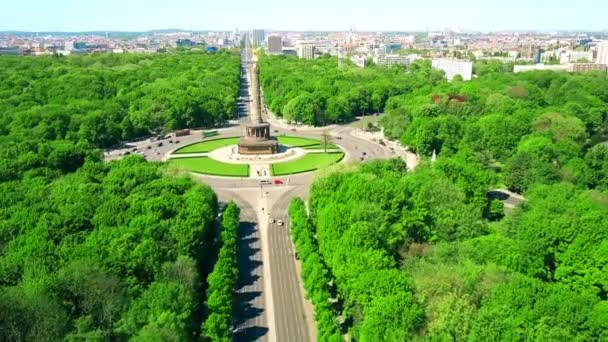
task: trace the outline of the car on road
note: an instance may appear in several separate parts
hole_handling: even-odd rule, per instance
[[[162,147],[163,146],[163,142],[161,142],[157,143],[158,148],[159,147]]]
[[[289,130],[293,131],[296,131],[296,128],[292,128]]]
[[[283,181],[279,179],[275,179],[274,182],[275,185],[282,185],[283,183]]]
[[[272,131],[275,133],[278,133],[280,131],[276,129]]]
[[[362,152],[362,155],[365,156],[368,154],[366,152]]]
[[[273,224],[274,222],[275,224],[275,219],[273,218],[269,218],[269,223]]]
[[[336,136],[337,141],[338,140],[342,140],[342,137],[340,136]]]
[[[283,226],[284,224],[285,223],[281,220],[277,220],[276,223],[278,226]]]
[[[264,180],[260,180],[259,183],[261,185],[267,184],[268,185],[272,184],[272,181],[268,179],[262,179]]]

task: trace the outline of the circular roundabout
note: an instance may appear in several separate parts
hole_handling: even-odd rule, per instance
[[[277,153],[260,155],[254,154],[239,154],[238,147],[239,137],[228,137],[205,140],[182,147],[172,152],[168,157],[169,163],[174,167],[192,172],[211,176],[265,178],[275,176],[282,176],[310,172],[335,164],[343,160],[345,154],[340,147],[332,143],[325,143],[316,139],[282,135],[277,137],[279,147]]]

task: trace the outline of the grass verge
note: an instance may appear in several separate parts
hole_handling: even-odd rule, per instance
[[[340,152],[331,152],[329,153],[309,153],[301,158],[286,162],[273,164],[271,166],[271,172],[273,176],[277,176],[284,175],[301,173],[311,171],[331,165],[340,161],[344,157],[344,153]]]
[[[293,147],[299,147],[305,149],[324,149],[324,145],[322,141],[314,139],[290,136],[278,136],[277,138],[279,143],[286,146]],[[335,144],[327,143],[327,149],[336,149],[338,148]]]
[[[249,177],[249,164],[233,164],[225,163],[206,157],[187,157],[185,158],[175,158],[170,160],[169,162],[172,166],[188,170],[193,172],[212,175],[235,177]]]
[[[220,139],[207,140],[196,143],[182,147],[175,151],[174,154],[202,153],[207,153],[219,148],[231,145],[237,144],[239,139],[238,137],[230,137],[228,138],[218,138]]]

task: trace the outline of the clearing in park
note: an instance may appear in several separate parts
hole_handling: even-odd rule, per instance
[[[220,176],[239,177],[249,177],[249,164],[233,164],[225,163],[206,157],[189,157],[187,158],[175,158],[170,160],[171,165],[188,170],[193,172]]]
[[[340,152],[330,152],[326,153],[309,153],[298,159],[282,163],[272,164],[271,172],[273,176],[277,176],[300,173],[311,171],[337,163],[344,157],[344,153]]]
[[[239,139],[238,137],[232,137],[228,138],[223,138],[203,141],[183,147],[175,151],[174,154],[202,153],[207,153],[212,151],[216,149],[231,145],[237,144]]]

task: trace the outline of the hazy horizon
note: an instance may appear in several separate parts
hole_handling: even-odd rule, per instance
[[[257,28],[281,31],[346,31],[352,28],[362,32],[390,31],[411,32],[437,31],[449,28],[455,31],[473,32],[534,31],[550,32],[554,31],[599,32],[608,30],[604,14],[608,12],[608,2],[596,0],[586,2],[584,7],[564,6],[548,0],[499,2],[487,0],[464,0],[457,2],[446,0],[433,0],[408,4],[395,0],[386,0],[372,3],[361,1],[333,1],[309,0],[303,5],[286,4],[278,0],[215,2],[189,0],[161,1],[150,1],[136,0],[127,2],[115,0],[85,4],[81,1],[71,0],[57,0],[50,3],[40,0],[24,0],[3,5],[3,20],[0,24],[0,31],[41,32],[141,32],[158,30],[177,29],[192,31],[231,31],[238,27],[242,31]]]

